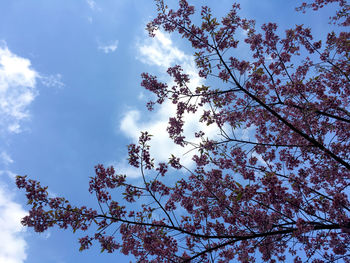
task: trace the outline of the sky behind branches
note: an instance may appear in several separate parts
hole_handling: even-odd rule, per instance
[[[61,263],[80,262],[115,262],[117,255],[100,254],[98,246],[80,253],[77,238],[87,234],[81,233],[72,236],[71,231],[59,231],[53,229],[39,235],[20,226],[19,220],[26,212],[25,200],[22,192],[17,191],[14,184],[15,175],[27,175],[49,186],[50,194],[65,197],[78,205],[87,204],[96,208],[96,201],[88,193],[88,182],[96,164],[115,165],[117,171],[126,173],[136,181],[139,177],[138,171],[127,166],[126,158],[127,150],[126,145],[135,141],[141,131],[148,130],[153,136],[151,154],[159,161],[166,161],[171,153],[180,156],[186,164],[190,165],[190,157],[181,155],[190,149],[175,148],[165,132],[169,115],[175,110],[173,105],[165,104],[151,112],[147,111],[145,105],[151,95],[140,86],[142,72],[148,72],[159,76],[161,80],[171,83],[165,72],[169,66],[180,64],[190,76],[192,88],[206,83],[197,76],[190,45],[176,35],[170,36],[160,32],[155,39],[150,39],[144,29],[147,22],[155,16],[155,6],[152,0],[105,0],[101,1],[85,0],[70,1],[46,0],[29,1],[23,0],[1,0],[0,5],[0,235],[3,241],[0,245],[0,262],[9,263],[26,262],[30,263],[53,262]],[[323,39],[329,15],[325,9],[317,13],[310,12],[305,15],[294,12],[294,1],[268,0],[264,1],[242,0],[241,16],[257,19],[257,26],[264,22],[277,22],[281,31],[296,24],[304,24],[311,27],[316,36]],[[223,0],[212,10],[219,16],[225,14],[233,2]],[[186,131],[188,135],[199,128],[195,116],[187,119]],[[127,262],[133,258],[117,254],[118,262]],[[243,48],[238,51],[242,57],[250,51]],[[215,136],[216,128],[207,131],[208,135]],[[210,6],[211,1],[199,1]],[[169,1],[172,8],[177,1]]]

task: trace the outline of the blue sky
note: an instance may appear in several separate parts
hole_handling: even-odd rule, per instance
[[[140,85],[140,73],[147,72],[159,75],[162,80],[170,81],[165,73],[167,67],[180,63],[190,75],[194,87],[205,83],[197,77],[190,46],[176,35],[170,36],[160,32],[155,39],[149,39],[144,29],[146,24],[155,14],[154,2],[150,0],[105,0],[101,1],[85,0],[68,1],[56,0],[0,0],[0,223],[0,236],[5,242],[0,243],[0,262],[9,263],[26,262],[30,263],[53,262],[61,263],[80,262],[127,262],[133,258],[121,255],[100,254],[98,246],[84,252],[78,252],[77,238],[84,235],[80,233],[74,235],[69,231],[58,231],[54,229],[40,235],[22,227],[18,222],[27,209],[23,193],[14,188],[14,176],[26,174],[48,186],[52,193],[63,196],[78,204],[86,203],[96,208],[96,202],[87,192],[89,177],[93,175],[93,166],[99,163],[116,165],[118,171],[127,173],[132,180],[138,180],[138,172],[128,167],[126,163],[126,145],[136,140],[141,130],[147,130],[154,135],[152,153],[158,161],[165,161],[171,152],[180,156],[187,150],[175,147],[167,137],[165,130],[169,116],[175,108],[168,103],[151,113],[146,111],[145,104],[150,96]],[[294,1],[283,1],[275,0],[257,1],[249,0],[242,3],[242,15],[257,19],[258,24],[269,21],[279,22],[282,29],[295,24],[305,24],[314,28],[316,35],[321,37],[327,24],[329,14],[325,11],[305,15],[294,12]],[[187,119],[186,133],[189,135],[198,128],[196,116]],[[223,0],[213,10],[218,14],[224,14],[232,2]],[[213,128],[206,133],[214,137],[217,131]],[[190,158],[184,156],[183,161],[190,166]],[[249,53],[246,49],[240,49],[240,55]],[[199,1],[201,3],[210,5],[210,1]]]

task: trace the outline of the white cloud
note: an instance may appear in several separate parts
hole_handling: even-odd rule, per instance
[[[21,122],[30,118],[30,116],[28,108],[38,94],[37,85],[38,80],[42,85],[50,87],[62,88],[64,85],[61,80],[62,76],[59,74],[46,76],[42,74],[40,74],[32,68],[30,60],[19,56],[11,52],[4,41],[0,41],[0,133],[4,132],[17,133],[21,132]]]
[[[115,40],[105,44],[101,43],[98,44],[98,50],[100,50],[107,54],[113,52],[117,49],[119,40]]]
[[[155,65],[166,69],[175,63],[181,63],[192,67],[191,63],[193,59],[177,48],[173,44],[169,36],[159,31],[158,31],[154,39],[149,39],[142,44],[138,44],[139,55],[136,57],[142,62],[149,65]]]
[[[1,239],[0,246],[0,262],[13,263],[21,263],[25,261],[27,257],[26,251],[27,245],[26,241],[24,240],[24,236],[25,228],[20,224],[20,219],[26,215],[25,210],[21,206],[21,205],[13,201],[13,198],[10,192],[3,186],[5,185],[0,184],[0,235]]]
[[[107,165],[109,166],[112,165],[115,169],[117,174],[126,175],[130,178],[137,178],[141,177],[140,169],[129,165],[127,160],[125,159],[121,160],[123,161],[117,162],[111,162]]]
[[[191,152],[193,146],[188,145],[184,147],[179,146],[173,143],[166,130],[170,116],[175,116],[176,110],[176,106],[169,101],[165,101],[162,105],[158,105],[155,112],[147,113],[148,119],[143,119],[142,112],[135,110],[127,111],[120,122],[120,130],[135,142],[137,141],[141,131],[147,131],[153,135],[151,142],[151,155],[158,162],[167,162],[171,154],[181,158],[181,163],[189,168],[193,164],[192,157],[194,152]],[[161,32],[157,32],[156,37],[152,39],[148,39],[141,44],[137,44],[139,53],[137,57],[140,61],[146,64],[158,67],[161,72],[166,72],[167,68],[176,64],[181,65],[185,73],[189,74],[191,81],[188,88],[193,89],[202,85],[202,80],[198,75],[192,56],[186,54],[175,46],[169,36]],[[185,115],[184,135],[186,136],[186,140],[195,143],[199,143],[200,139],[194,137],[194,132],[201,130],[205,132],[207,137],[212,138],[217,136],[219,131],[215,125],[207,126],[199,122],[201,112]],[[169,81],[168,85],[173,85],[172,81],[167,77]]]
[[[3,151],[2,151],[0,155],[0,159],[3,164],[8,165],[14,162],[13,160],[7,152]]]
[[[99,9],[95,1],[93,0],[86,0],[86,2],[88,5],[90,9],[95,10],[99,10]]]
[[[194,152],[192,152],[193,146],[189,145],[182,147],[177,145],[170,139],[166,129],[168,125],[169,116],[174,116],[176,111],[175,106],[169,102],[165,102],[158,111],[151,115],[149,120],[147,121],[142,120],[140,111],[134,110],[126,112],[120,124],[120,129],[125,135],[133,140],[136,143],[140,135],[141,131],[147,131],[153,136],[150,143],[151,147],[150,151],[153,158],[155,158],[156,162],[167,162],[171,154],[181,158],[182,164],[188,167],[190,167],[192,163],[192,157]],[[194,137],[194,133],[200,130],[204,131],[209,138],[215,138],[218,134],[218,128],[213,125],[209,126],[209,127],[199,122],[199,114],[191,114],[185,115],[184,133],[186,140],[198,144],[201,140]]]
[[[28,107],[37,95],[38,93],[35,87],[36,85],[36,81],[39,75],[36,71],[31,68],[31,63],[28,59],[17,56],[10,51],[4,42],[0,44],[0,131],[4,130],[11,133],[19,133],[21,130],[20,123],[21,121],[29,118]]]

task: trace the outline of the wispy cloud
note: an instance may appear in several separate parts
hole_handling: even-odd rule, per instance
[[[98,45],[98,50],[100,50],[105,53],[107,54],[112,52],[116,51],[116,50],[118,46],[119,41],[117,40],[113,40],[115,41],[112,41],[108,43],[103,43],[99,42]]]
[[[27,244],[24,238],[25,229],[20,222],[20,218],[24,217],[26,213],[24,209],[21,206],[21,205],[13,201],[13,197],[8,189],[0,183],[0,225],[0,235],[1,239],[0,246],[0,262],[13,263],[20,263],[25,262],[27,256],[26,252]]]
[[[0,162],[1,162],[6,166],[14,162],[13,160],[7,152],[3,151],[0,154]]]
[[[35,70],[31,68],[31,62],[27,59],[12,53],[8,48],[5,42],[0,42],[0,130],[5,130],[11,133],[18,133],[21,131],[20,122],[29,117],[28,107],[32,102],[38,93],[36,86],[37,79],[39,75]]]
[[[49,75],[47,76],[41,74],[39,77],[40,81],[44,86],[58,88],[62,88],[66,85],[62,82],[62,75],[60,74]]]
[[[137,141],[141,131],[147,131],[153,135],[151,142],[151,154],[157,162],[167,162],[171,154],[180,157],[182,162],[186,166],[190,166],[193,164],[192,160],[193,152],[191,152],[193,147],[189,145],[184,147],[181,147],[173,143],[166,130],[170,116],[175,116],[177,106],[166,100],[163,104],[156,107],[156,111],[147,114],[148,118],[144,119],[141,112],[137,110],[130,110],[126,112],[120,123],[120,129],[123,133],[134,141]],[[191,81],[188,88],[194,89],[203,84],[203,80],[198,76],[196,67],[193,60],[193,56],[185,54],[184,52],[177,48],[169,36],[161,32],[157,32],[156,37],[152,39],[147,39],[137,45],[138,53],[137,58],[142,62],[149,65],[154,66],[161,72],[166,72],[167,68],[176,64],[181,65],[185,73],[189,74]],[[215,125],[207,126],[199,122],[201,112],[185,115],[184,135],[186,136],[186,140],[196,143],[200,143],[200,139],[194,137],[194,132],[199,131],[204,131],[209,138],[217,137],[218,129]],[[166,77],[169,86],[174,84],[170,78]]]
[[[89,8],[95,11],[95,10],[100,11],[101,9],[102,8],[98,7],[97,3],[93,0],[86,0],[87,5],[88,3]]]

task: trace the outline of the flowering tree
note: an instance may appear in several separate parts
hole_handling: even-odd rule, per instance
[[[350,169],[350,63],[350,34],[343,29],[350,24],[349,7],[344,0],[316,0],[310,4],[303,3],[297,10],[304,12],[311,8],[315,11],[332,2],[338,6],[338,11],[331,19],[337,32],[329,32],[325,43],[313,39],[310,29],[298,24],[281,36],[277,34],[277,25],[272,23],[263,24],[259,30],[255,26],[255,22],[239,16],[239,4],[234,4],[230,12],[220,20],[214,18],[209,7],[201,7],[201,25],[193,24],[190,17],[196,12],[185,0],[179,0],[179,10],[171,10],[161,0],[157,1],[158,15],[147,27],[151,37],[159,27],[168,32],[176,31],[191,43],[196,52],[195,57],[200,76],[205,79],[214,78],[221,80],[220,88],[205,86],[198,87],[194,90],[189,87],[189,78],[177,64],[167,70],[176,84],[171,87],[158,81],[157,77],[144,73],[142,86],[156,95],[156,100],[147,104],[149,109],[168,100],[177,106],[176,116],[169,118],[168,134],[176,143],[183,146],[191,143],[197,150],[193,157],[194,167],[184,167],[178,157],[171,156],[168,163],[155,164],[149,152],[150,135],[146,132],[142,133],[138,144],[129,145],[129,164],[140,169],[143,180],[143,186],[131,185],[125,175],[117,174],[113,167],[95,166],[96,176],[90,179],[89,193],[96,194],[99,205],[98,209],[74,206],[64,198],[50,198],[44,186],[24,176],[17,176],[17,187],[25,189],[31,209],[21,223],[40,233],[53,226],[75,230],[93,230],[94,234],[80,238],[81,250],[88,249],[95,241],[100,243],[102,251],[132,254],[141,262],[226,262],[235,259],[241,262],[267,261],[271,262],[284,261],[289,254],[297,263],[308,260],[315,262],[332,262],[338,259],[350,262],[350,205],[349,201]],[[188,142],[183,133],[185,114],[201,114],[201,122],[219,127],[220,135],[218,139],[206,138],[205,130],[195,132],[201,143]],[[232,55],[242,44],[250,47],[251,57],[242,60]],[[252,132],[248,140],[238,136],[241,130],[250,128]],[[247,33],[243,43],[239,44],[236,36],[241,29]],[[123,194],[123,203],[114,201],[113,193]],[[180,174],[174,183],[166,178]],[[118,231],[109,230],[111,225],[118,225]]]

